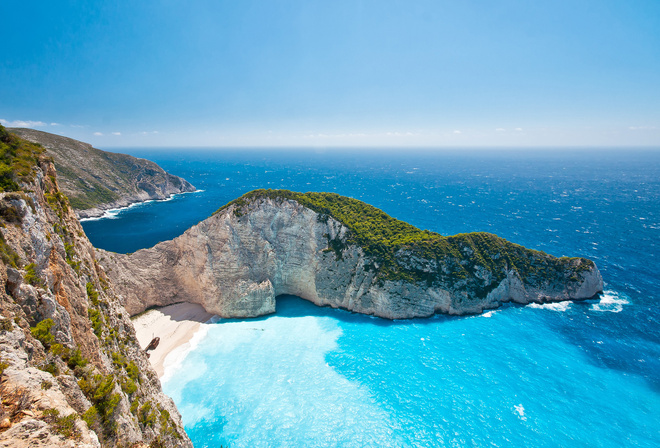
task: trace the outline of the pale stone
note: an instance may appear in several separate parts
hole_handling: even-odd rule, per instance
[[[493,285],[486,297],[480,297],[465,288],[465,282],[422,284],[378,279],[362,249],[346,243],[347,227],[332,218],[321,219],[317,213],[292,200],[276,200],[264,197],[255,200],[239,212],[232,206],[191,228],[179,237],[129,255],[118,254],[97,250],[100,261],[113,281],[127,311],[135,315],[150,306],[186,302],[201,304],[208,312],[225,317],[254,317],[275,312],[275,296],[286,294],[295,295],[321,306],[328,306],[391,319],[426,317],[439,312],[458,315],[477,313],[500,306],[503,302],[530,303],[590,298],[602,291],[603,283],[599,270],[594,267],[584,272],[579,282],[571,284],[554,279],[544,279],[542,284],[523,282],[513,269],[495,286],[493,273],[479,266],[474,275],[483,286]],[[446,271],[447,267],[434,260],[421,259],[403,250],[397,254],[407,267],[430,273]],[[339,237],[345,245],[340,258],[328,247],[328,240]],[[472,250],[465,248],[466,256]]]

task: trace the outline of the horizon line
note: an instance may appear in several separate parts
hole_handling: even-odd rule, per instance
[[[583,150],[616,150],[627,149],[650,150],[660,150],[660,145],[540,145],[528,145],[524,146],[504,145],[494,145],[490,146],[480,145],[452,146],[447,145],[429,146],[391,146],[387,145],[379,146],[353,146],[349,145],[337,146],[322,146],[314,145],[310,146],[294,145],[236,145],[226,146],[201,145],[189,146],[133,145],[111,146],[103,145],[98,148],[117,149],[127,148],[130,149],[173,149],[226,150],[248,149],[246,150],[267,149],[289,149],[312,150],[348,149],[357,150],[398,150],[402,149],[413,150],[481,150],[504,149],[512,150],[547,149],[551,149],[568,150],[572,149]]]

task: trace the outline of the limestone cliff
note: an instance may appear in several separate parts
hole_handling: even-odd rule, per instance
[[[275,312],[275,296],[283,294],[297,295],[314,303],[392,319],[430,316],[435,313],[462,314],[477,313],[500,306],[504,302],[529,303],[591,298],[603,290],[603,281],[594,263],[584,258],[558,258],[514,244],[488,233],[464,234],[448,237],[417,229],[359,201],[327,193],[296,193],[285,191],[257,190],[229,203],[212,216],[173,240],[127,255],[99,251],[99,261],[106,269],[127,311],[133,315],[152,305],[165,305],[182,301],[199,303],[208,311],[224,317],[253,317]]]
[[[139,346],[128,314],[119,303],[112,285],[97,262],[94,249],[86,237],[71,206],[59,189],[54,165],[41,148],[9,134],[0,125],[0,226],[0,307],[0,447],[53,447],[144,446],[191,447],[174,402],[162,393],[159,381],[144,352]]]
[[[88,144],[72,139],[32,129],[12,128],[11,132],[25,139],[43,146],[54,161],[62,191],[69,199],[78,216],[82,218],[100,216],[107,210],[127,206],[131,204],[144,201],[165,199],[174,194],[195,191],[195,187],[182,178],[169,174],[153,162],[128,155],[103,151],[95,148]]]

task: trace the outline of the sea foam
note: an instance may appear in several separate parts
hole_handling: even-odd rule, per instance
[[[623,305],[626,305],[630,303],[628,299],[625,295],[612,290],[608,290],[603,293],[599,302],[591,306],[590,310],[594,311],[605,312],[620,313],[623,309]]]
[[[548,303],[541,304],[533,303],[526,306],[528,308],[542,309],[560,312],[564,312],[568,310],[573,302],[570,301],[564,301],[560,302]]]
[[[118,219],[121,213],[127,210],[146,205],[147,204],[157,202],[168,202],[176,198],[177,196],[194,193],[201,193],[206,190],[196,190],[192,192],[184,192],[170,195],[170,196],[164,199],[156,200],[148,200],[139,202],[135,202],[128,205],[128,206],[105,210],[102,216],[82,218],[78,220],[81,222],[86,222],[97,221],[107,219]]]

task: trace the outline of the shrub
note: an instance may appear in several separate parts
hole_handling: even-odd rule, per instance
[[[11,364],[9,364],[0,358],[0,377],[4,372],[4,370]]]
[[[88,311],[88,315],[90,319],[93,330],[96,336],[100,338],[102,334],[104,321],[101,313],[97,310],[89,308]]]
[[[131,379],[135,382],[140,383],[139,374],[139,370],[136,364],[132,360],[126,365],[126,369],[127,373]]]
[[[49,390],[52,386],[53,385],[52,382],[48,381],[42,381],[41,385],[41,389],[44,390]]]
[[[31,285],[35,286],[39,286],[43,285],[43,281],[39,277],[36,272],[36,263],[31,263],[25,266],[26,273],[24,278],[25,282]]]
[[[18,268],[20,264],[20,258],[16,252],[7,244],[3,234],[0,231],[0,257],[4,263],[9,265],[15,268]]]
[[[149,426],[153,427],[156,422],[156,415],[153,409],[150,401],[148,401],[139,409],[138,416],[138,421],[144,426]]]
[[[7,382],[2,382],[0,385],[0,397],[2,397],[2,404],[0,408],[11,421],[20,420],[24,416],[24,411],[32,408],[33,400],[28,389],[21,387],[10,387]]]
[[[55,362],[51,362],[44,365],[37,367],[41,370],[49,373],[54,376],[58,376],[60,373],[59,367]]]
[[[82,418],[90,429],[94,428],[98,424],[99,420],[98,412],[95,406],[91,406],[83,415]]]
[[[137,386],[134,381],[130,378],[126,378],[121,382],[121,387],[124,392],[129,395],[134,393],[137,389]]]
[[[78,381],[79,386],[88,399],[92,402],[104,424],[111,424],[110,418],[121,399],[121,395],[113,392],[115,385],[114,377],[111,375],[104,376],[99,374],[87,375]]]
[[[0,317],[0,331],[12,331],[13,327],[10,319],[1,319]]]
[[[76,369],[77,366],[83,368],[87,365],[89,361],[81,355],[80,349],[75,349],[71,354],[67,361],[67,364],[70,369]]]
[[[65,243],[64,248],[65,246],[65,250],[66,260],[69,262],[73,261],[73,259],[76,254],[75,248],[73,244],[69,243]]]
[[[50,347],[50,353],[54,354],[54,355],[62,357],[64,359],[68,358],[69,354],[69,348],[58,343],[54,344]]]
[[[126,366],[127,365],[126,360],[124,356],[117,352],[112,352],[111,356],[113,365],[117,368],[121,368]]]
[[[88,297],[94,306],[98,306],[98,292],[94,286],[90,281],[86,285],[86,290]]]
[[[78,417],[75,413],[70,414],[64,417],[60,417],[60,412],[56,409],[46,409],[43,413],[43,419],[51,425],[57,433],[66,438],[77,440],[80,439],[81,435],[79,430],[75,424]]]
[[[165,409],[161,409],[160,412],[160,422],[163,427],[165,427],[169,424],[168,423],[170,416],[169,411],[168,411]]]
[[[35,327],[31,328],[31,332],[33,336],[38,340],[47,348],[54,342],[54,337],[51,332],[51,328],[53,327],[54,323],[52,319],[48,318],[39,322]]]
[[[15,135],[10,133],[0,124],[0,191],[17,191],[21,189],[16,181],[33,179],[34,175],[34,168],[37,164],[39,156],[43,153],[44,149],[41,145],[35,144],[20,138]]]
[[[104,418],[104,421],[108,422],[108,421],[113,414],[116,408],[121,400],[121,395],[118,393],[113,393],[104,401],[100,403],[101,405],[101,411]]]
[[[162,437],[158,436],[149,444],[149,448],[166,448],[167,445],[165,443],[161,438]]]
[[[5,222],[10,223],[20,223],[23,218],[23,213],[14,205],[2,201],[0,204],[0,216]]]

